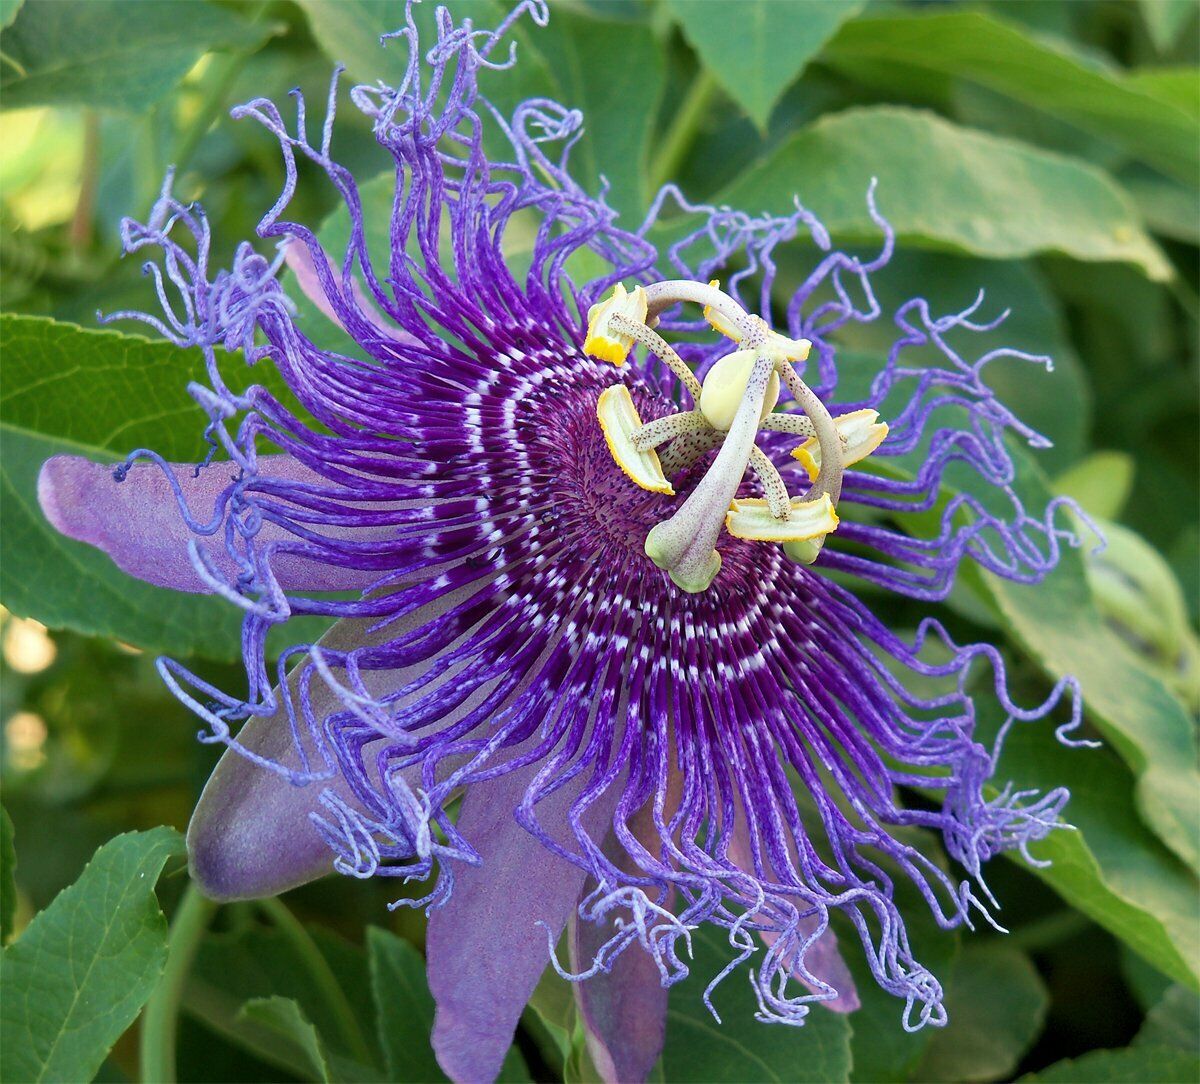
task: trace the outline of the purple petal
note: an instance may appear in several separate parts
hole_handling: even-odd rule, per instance
[[[68,537],[103,549],[124,572],[155,585],[192,593],[210,592],[189,557],[188,542],[194,538],[205,550],[223,577],[236,579],[238,567],[225,548],[224,532],[206,536],[192,532],[182,515],[175,492],[162,468],[152,463],[135,464],[121,482],[115,480],[112,466],[69,455],[58,455],[44,462],[38,480],[38,500],[51,526]],[[296,553],[279,553],[272,558],[271,569],[285,590],[334,590],[362,588],[378,575],[303,557]],[[201,522],[211,516],[216,502],[235,479],[236,469],[227,463],[213,463],[196,474],[194,465],[169,465],[192,515]],[[329,483],[288,455],[259,458],[259,481]],[[268,520],[254,539],[258,545],[295,538]]]
[[[224,901],[259,898],[280,893],[331,873],[334,854],[309,817],[320,810],[320,797],[327,789],[356,810],[362,808],[341,775],[324,782],[295,785],[278,773],[251,761],[244,753],[232,748],[226,750],[204,788],[188,827],[187,840],[191,877],[208,897]],[[240,745],[252,753],[298,771],[303,768],[283,703],[274,715],[252,717],[236,736]],[[334,650],[348,650],[361,640],[362,622],[343,621],[332,627],[321,640],[322,646]],[[320,719],[342,706],[327,684],[315,680],[310,687],[315,716]],[[321,761],[309,742],[310,765]],[[292,687],[298,667],[288,676]]]
[[[483,864],[456,872],[454,890],[445,905],[431,914],[427,942],[429,983],[437,1004],[432,1043],[442,1068],[453,1081],[468,1084],[494,1080],[512,1040],[518,1020],[548,962],[548,940],[556,943],[585,883],[586,871],[554,854],[515,821],[514,813],[541,764],[536,764],[473,786],[467,791],[456,828],[479,853]],[[561,843],[573,838],[566,815],[578,792],[569,784],[536,806],[539,822],[547,834]],[[605,796],[590,809],[586,819],[612,813]]]
[[[630,946],[616,958],[611,970],[574,984],[575,998],[584,1026],[589,1053],[605,1084],[639,1084],[647,1079],[661,1053],[665,1037],[668,990],[663,985],[658,967],[651,955],[636,944]],[[576,913],[569,924],[572,968],[577,971],[588,969],[601,947],[618,932],[613,919],[600,923],[580,921]],[[616,857],[617,847],[608,856]]]
[[[819,1003],[826,1009],[841,1013],[850,1013],[860,1008],[861,1004],[853,978],[840,952],[834,930],[830,927],[825,930],[816,941],[810,944],[804,954],[803,969],[794,968],[793,973],[800,982],[815,993],[821,992],[821,986],[808,980],[808,974],[839,992],[837,998]],[[747,873],[755,875],[754,856],[748,836],[745,816],[740,811],[728,849],[728,859]],[[816,915],[799,920],[798,935],[802,941],[811,935],[820,922]],[[760,938],[769,949],[778,938],[778,932],[759,931]]]
[[[297,283],[304,294],[329,320],[346,330],[344,319],[338,312],[321,283],[320,276],[308,245],[299,239],[293,238],[285,247],[285,262],[296,278]],[[351,279],[351,292],[355,303],[361,315],[386,338],[398,343],[416,344],[417,340],[381,314],[366,294],[357,278]],[[340,276],[328,254],[321,253],[332,277],[337,281]]]

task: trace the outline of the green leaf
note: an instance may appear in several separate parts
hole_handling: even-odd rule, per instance
[[[0,0],[0,30],[3,30],[12,24],[25,0]]]
[[[1146,1018],[1134,1040],[1138,1046],[1169,1047],[1193,1053],[1200,1049],[1200,999],[1193,991],[1180,986],[1173,986],[1163,995],[1163,999],[1146,1014]]]
[[[1007,944],[967,946],[960,955],[946,989],[947,1027],[934,1032],[925,1056],[915,1074],[915,1079],[928,1082],[944,1081],[955,1082],[986,1081],[1008,1077],[1044,1026],[1049,999],[1045,986],[1027,956]]]
[[[0,399],[0,514],[5,522],[4,558],[0,565],[0,597],[15,614],[34,617],[51,627],[114,638],[150,649],[222,659],[236,658],[240,614],[219,598],[182,594],[141,583],[126,575],[99,549],[58,536],[42,515],[36,495],[39,466],[53,454],[71,453],[114,462],[136,447],[150,446],[172,459],[198,462],[204,455],[202,414],[186,394],[186,382],[200,370],[199,357],[170,345],[108,331],[91,331],[41,318],[0,315],[0,349],[4,354],[5,380]]]
[[[1183,109],[1126,82],[1119,73],[1107,70],[1016,26],[982,12],[956,11],[925,15],[890,14],[859,19],[843,26],[822,57],[852,77],[857,65],[895,65],[975,83],[1120,145],[1133,154],[1193,185],[1200,169],[1200,147],[1192,117]]]
[[[1020,1084],[1193,1084],[1200,1076],[1200,1058],[1194,1053],[1165,1047],[1136,1046],[1125,1049],[1096,1050],[1077,1058],[1059,1062],[1046,1069],[1020,1077]]]
[[[279,1034],[295,1044],[303,1054],[313,1078],[326,1084],[335,1078],[331,1075],[328,1055],[320,1036],[295,999],[273,996],[249,1001],[243,1006],[240,1015],[243,1019],[266,1028]]]
[[[1173,271],[1161,251],[1142,228],[1128,198],[1105,173],[1086,163],[957,126],[926,112],[881,105],[825,116],[795,135],[723,191],[713,202],[755,210],[786,211],[796,194],[837,235],[854,239],[879,236],[868,215],[864,198],[872,177],[878,177],[878,205],[903,242],[1000,259],[1055,251],[1082,260],[1131,262],[1153,279],[1167,280]]]
[[[372,1042],[364,1053],[363,1038],[371,1032],[369,1022],[373,1014],[367,958],[363,950],[322,927],[305,927],[294,921],[281,928],[249,926],[227,934],[210,934],[203,942],[191,972],[185,1006],[235,1043],[283,1068],[294,1069],[299,1054],[293,1047],[281,1048],[277,1042],[263,1043],[262,1029],[252,1030],[235,1013],[243,1002],[276,996],[294,998],[304,1016],[321,1034],[335,1076],[380,1080],[380,1052]]]
[[[1134,1040],[1137,1045],[1161,1046],[1175,1048],[1193,1053],[1200,1049],[1200,1000],[1195,992],[1178,985],[1170,988],[1158,1004],[1149,1011],[1142,1026]]]
[[[15,874],[16,858],[14,843],[14,828],[7,810],[0,806],[0,944],[7,944],[13,929],[17,899],[16,894]]]
[[[646,203],[646,162],[657,103],[664,83],[664,60],[649,27],[636,23],[598,18],[561,6],[553,6],[549,26],[536,29],[524,18],[509,32],[517,47],[517,62],[511,70],[480,73],[480,90],[506,117],[526,97],[547,97],[584,112],[584,137],[572,150],[572,172],[576,179],[597,194],[602,173],[610,182],[609,204],[628,215],[640,215]],[[299,0],[320,46],[331,59],[346,63],[352,76],[365,82],[381,79],[395,86],[402,74],[406,48],[400,40],[381,48],[378,37],[404,25],[404,5],[388,0]],[[452,4],[455,18],[471,17],[477,27],[492,28],[503,19],[510,7],[488,0]],[[432,6],[413,12],[425,45],[433,39]],[[499,148],[508,141],[489,126],[488,135]],[[620,57],[617,63],[596,64],[595,57]]]
[[[863,4],[856,0],[830,3],[825,0],[754,0],[735,3],[713,3],[706,0],[669,0],[669,7],[687,39],[699,55],[702,62],[730,96],[745,110],[761,131],[765,129],[771,113],[783,93],[843,23],[857,14]]]
[[[0,88],[6,109],[38,105],[72,105],[140,111],[164,99],[207,50],[236,47],[248,48],[260,43],[268,29],[246,23],[226,9],[202,0],[159,0],[149,4],[133,0],[27,0],[11,25],[0,36],[0,49],[6,60],[0,67]]]
[[[846,1017],[815,1006],[801,1027],[765,1026],[754,1018],[757,1006],[745,967],[738,968],[713,991],[711,999],[722,1020],[718,1023],[703,1002],[706,986],[721,972],[735,953],[721,930],[708,924],[691,933],[694,953],[688,978],[671,988],[663,1063],[664,1079],[675,1082],[781,1082],[797,1080],[798,1070],[806,1084],[848,1081],[851,1063],[850,1048],[851,1027]]]
[[[1134,459],[1126,452],[1102,451],[1094,453],[1057,477],[1054,483],[1054,490],[1074,499],[1090,516],[1113,520],[1118,517],[1132,491],[1135,471]]]
[[[982,580],[1014,639],[1034,662],[1053,677],[1073,676],[1079,681],[1091,719],[1137,776],[1136,799],[1142,816],[1164,842],[1194,868],[1200,863],[1200,776],[1195,769],[1197,748],[1194,725],[1176,696],[1116,640],[1099,613],[1088,582],[1082,555],[1077,549],[1065,548],[1055,569],[1038,585],[1024,585],[988,574]],[[1048,494],[1035,465],[1024,454],[1018,456],[1018,488],[1028,508],[1045,508]]]
[[[1193,988],[1199,987],[1200,933],[1195,924],[1196,879],[1142,824],[1133,805],[1130,772],[1106,749],[1068,749],[1055,740],[1050,724],[1019,725],[1009,732],[998,767],[998,780],[1044,792],[1063,786],[1071,793],[1064,817],[1074,829],[1055,831],[1031,849],[1037,860],[1050,865],[1026,867],[1063,897],[1067,903],[1100,924],[1160,971]],[[1003,720],[981,716],[980,741],[989,742]],[[1026,865],[1018,852],[1005,852],[1011,860]]]
[[[377,927],[369,927],[367,933],[371,986],[374,999],[378,1037],[383,1050],[390,1080],[403,1084],[446,1080],[429,1045],[435,1006],[425,975],[425,963],[419,952],[408,942]]]
[[[1155,46],[1160,53],[1167,51],[1173,44],[1196,9],[1195,0],[1139,0],[1139,4],[1146,27]]]
[[[167,925],[154,894],[154,885],[167,859],[183,853],[183,840],[176,831],[165,827],[117,836],[99,850],[76,882],[62,892],[0,956],[0,985],[5,990],[0,1012],[0,1077],[12,1081],[79,1081],[92,1079],[112,1045],[130,1025],[153,990],[166,960]]]

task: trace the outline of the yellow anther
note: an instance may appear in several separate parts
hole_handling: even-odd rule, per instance
[[[614,331],[610,325],[610,319],[613,315],[620,314],[639,324],[645,324],[648,310],[647,298],[643,286],[635,286],[632,292],[627,292],[623,284],[617,282],[610,297],[590,307],[588,314],[588,329],[583,349],[585,354],[618,366],[623,365],[635,341],[631,336]]]
[[[786,520],[780,520],[773,515],[766,500],[759,498],[739,499],[734,501],[725,521],[728,532],[733,536],[749,540],[784,543],[795,543],[823,537],[837,528],[839,520],[828,494],[813,502],[792,497],[791,510]]]
[[[622,471],[636,484],[646,490],[671,495],[675,492],[663,473],[657,453],[653,450],[638,450],[633,439],[633,433],[643,425],[627,388],[622,383],[605,388],[598,399],[597,415],[611,455]]]
[[[700,410],[711,425],[719,431],[728,431],[746,392],[746,387],[758,353],[752,350],[734,352],[716,362],[704,379],[699,405]],[[760,420],[772,411],[778,400],[780,387],[778,375],[772,371],[762,405]]]
[[[752,317],[751,320],[761,324],[764,335],[764,343],[762,348],[774,361],[802,362],[808,358],[812,343],[806,339],[795,340],[782,335],[768,328],[760,318]],[[705,318],[712,328],[725,337],[740,343],[743,337],[743,330],[711,306],[705,306],[703,312]],[[710,280],[709,287],[719,288],[719,280]]]
[[[864,409],[841,415],[833,420],[843,443],[843,464],[847,466],[862,460],[875,451],[887,436],[889,429],[887,424],[878,422],[878,412],[872,409]],[[816,481],[820,470],[821,453],[818,441],[814,437],[808,439],[791,453],[804,467],[811,483]]]

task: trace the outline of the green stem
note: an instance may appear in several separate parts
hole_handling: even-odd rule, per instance
[[[195,885],[189,884],[171,924],[166,965],[158,985],[148,1001],[142,1016],[140,1035],[140,1079],[147,1084],[174,1084],[176,1079],[175,1050],[178,1015],[187,977],[208,924],[218,905],[202,896]]]
[[[337,979],[324,956],[304,926],[278,898],[271,897],[257,901],[263,911],[292,944],[304,963],[320,995],[334,1013],[348,1050],[354,1058],[363,1064],[370,1065],[374,1059],[357,1019]]]
[[[651,190],[656,191],[664,184],[673,179],[691,147],[706,115],[717,88],[716,79],[702,67],[694,79],[685,97],[653,159],[650,168]]]
[[[173,150],[172,161],[178,174],[183,173],[201,141],[225,107],[231,89],[251,57],[261,46],[226,57],[216,63],[207,81],[207,87],[199,110],[192,122],[180,136]],[[263,0],[250,11],[248,22],[257,23],[264,15],[269,5],[269,0]]]

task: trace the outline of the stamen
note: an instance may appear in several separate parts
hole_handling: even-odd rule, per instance
[[[685,387],[694,403],[698,403],[701,395],[701,385],[696,376],[674,349],[657,332],[618,311],[610,319],[610,327],[615,331],[646,347],[668,366]]]
[[[632,292],[627,292],[622,283],[616,283],[610,297],[592,306],[588,313],[588,327],[583,350],[585,354],[618,366],[623,365],[633,344],[633,339],[626,333],[613,326],[612,317],[623,316],[637,325],[644,325],[647,315],[647,298],[645,290],[637,285]]]
[[[660,455],[660,461],[664,474],[668,477],[673,477],[680,472],[689,469],[707,453],[721,444],[724,439],[724,434],[718,433],[709,426],[693,434],[686,434],[674,440]]]
[[[726,518],[726,527],[731,535],[749,540],[784,543],[795,543],[819,540],[837,527],[839,521],[828,494],[823,494],[817,501],[793,499],[785,517],[778,517],[767,500],[756,498],[735,500]]]
[[[770,357],[763,355],[756,359],[746,384],[744,396],[715,461],[691,495],[670,519],[655,526],[646,537],[645,551],[654,563],[668,572],[672,580],[683,590],[694,593],[706,590],[720,569],[721,559],[714,546],[747,467],[761,415],[761,407],[774,371]]]
[[[632,435],[643,426],[628,389],[622,384],[616,384],[605,389],[599,397],[597,404],[597,416],[613,459],[625,474],[636,484],[646,490],[672,495],[674,490],[664,475],[656,451],[638,449]]]
[[[673,438],[705,430],[711,431],[712,427],[700,411],[689,411],[666,416],[644,424],[633,435],[634,444],[640,450],[653,449]]]
[[[749,465],[762,484],[766,497],[766,501],[773,516],[780,520],[788,519],[791,508],[790,498],[785,484],[778,471],[768,457],[755,445],[751,450]]]
[[[839,416],[834,421],[842,442],[843,456],[843,466],[848,466],[862,460],[875,451],[886,437],[889,430],[887,424],[877,422],[878,412],[872,409],[863,409]],[[813,435],[791,453],[804,467],[812,483],[819,478],[822,460],[821,446]]]
[[[698,485],[671,517],[652,528],[645,539],[645,552],[683,591],[705,591],[722,567],[715,545],[722,529],[743,539],[782,543],[791,558],[808,563],[817,559],[826,536],[839,526],[835,508],[841,492],[844,466],[872,452],[888,433],[873,410],[855,411],[835,421],[790,363],[806,358],[810,343],[778,335],[759,317],[745,313],[736,301],[719,290],[718,284],[671,280],[626,293],[618,285],[612,297],[589,310],[588,351],[621,365],[634,343],[643,345],[674,372],[696,402],[696,409],[672,414],[643,425],[624,384],[607,389],[598,402],[598,415],[614,461],[637,485],[652,491],[673,493],[666,477],[691,466],[713,448],[720,450]],[[743,348],[717,360],[701,384],[672,346],[649,327],[669,307],[683,301],[701,304],[711,325]],[[780,473],[755,442],[759,428],[806,438],[793,454],[807,467],[812,487],[803,498],[792,498]],[[748,467],[753,470],[766,495],[762,498],[735,500]],[[804,415],[771,413],[779,398],[781,379]],[[661,460],[654,449],[666,444]]]

